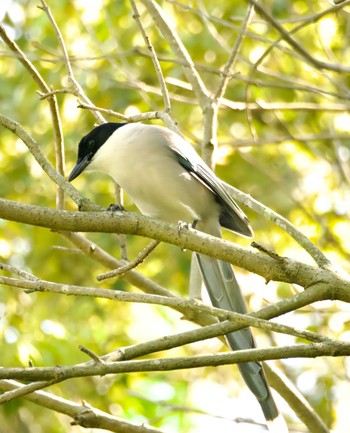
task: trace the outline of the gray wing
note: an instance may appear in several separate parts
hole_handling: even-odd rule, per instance
[[[211,191],[214,195],[216,202],[221,206],[221,212],[219,221],[222,226],[237,233],[245,236],[252,237],[253,233],[248,219],[243,212],[234,201],[227,192],[220,181],[213,172],[195,152],[191,147],[192,151],[190,157],[184,155],[180,148],[172,146],[172,149],[179,163],[193,176]]]

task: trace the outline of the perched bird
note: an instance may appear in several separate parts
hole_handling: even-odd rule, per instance
[[[179,135],[164,127],[137,123],[105,123],[95,128],[82,139],[79,144],[77,162],[70,175],[68,180],[72,181],[84,171],[98,171],[110,175],[131,198],[143,214],[176,224],[180,221],[192,224],[199,230],[221,238],[221,226],[243,236],[252,237],[253,233],[247,218],[224,188],[221,181],[205,163],[190,144]],[[247,309],[231,265],[223,261],[196,253],[195,257],[212,304],[216,307],[245,314]],[[257,399],[268,423],[277,418],[279,414],[271,393],[261,364],[257,362],[247,362],[238,364],[241,373],[246,383]],[[232,350],[255,348],[255,342],[250,329],[248,328],[225,335]]]

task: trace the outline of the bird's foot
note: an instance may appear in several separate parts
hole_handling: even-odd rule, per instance
[[[123,206],[119,204],[112,204],[114,203],[110,204],[108,208],[107,207],[107,211],[115,212],[118,211],[123,211],[125,210]]]
[[[180,236],[182,231],[185,230],[187,230],[191,228],[191,225],[189,223],[181,221],[178,221],[178,235]]]
[[[192,224],[186,222],[180,221],[178,221],[178,234],[180,237],[182,230],[186,229],[187,230],[191,229],[195,229],[198,222],[198,220],[194,220]]]

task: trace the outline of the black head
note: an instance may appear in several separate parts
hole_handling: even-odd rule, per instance
[[[73,169],[68,178],[69,183],[70,182],[80,175],[89,164],[94,156],[98,150],[117,129],[127,124],[125,123],[114,123],[110,122],[98,126],[85,136],[81,140],[78,147],[78,155],[76,164]]]

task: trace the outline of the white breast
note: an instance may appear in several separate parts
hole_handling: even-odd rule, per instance
[[[191,223],[195,220],[204,220],[213,217],[218,220],[219,208],[215,201],[212,193],[180,165],[169,145],[169,140],[181,140],[181,147],[189,146],[189,152],[194,152],[193,148],[184,141],[181,137],[165,128],[140,124],[127,124],[116,131],[97,152],[90,165],[90,169],[104,172],[110,175],[131,197],[142,213],[175,223],[180,220]]]

